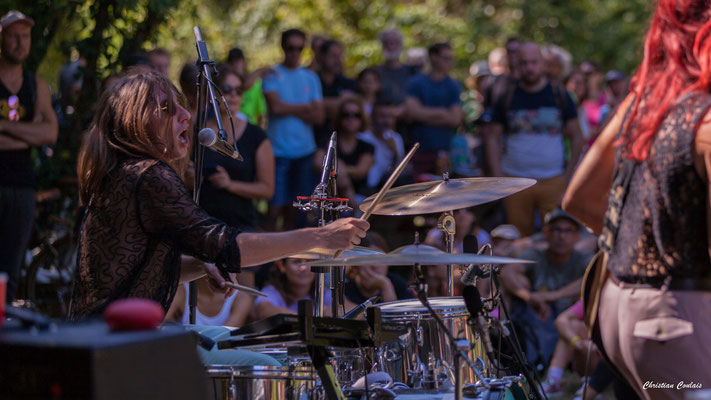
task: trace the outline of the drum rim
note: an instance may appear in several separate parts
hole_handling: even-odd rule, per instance
[[[245,365],[212,364],[204,366],[208,377],[218,377],[223,376],[238,379],[246,378],[253,379],[283,379],[312,380],[318,380],[315,371],[312,367],[279,366]]]
[[[384,321],[422,319],[430,319],[432,318],[425,306],[420,303],[418,299],[407,299],[373,305],[381,310],[381,316]],[[443,297],[433,297],[428,299],[434,309],[440,317],[456,317],[469,315],[461,296],[445,296]],[[383,308],[390,305],[400,304],[409,302],[413,302],[419,305],[419,309],[407,311],[384,310]],[[461,301],[461,305],[443,306],[436,304],[438,300],[457,300]]]

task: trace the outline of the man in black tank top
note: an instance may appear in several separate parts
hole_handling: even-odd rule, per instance
[[[0,221],[0,272],[8,273],[7,301],[13,301],[17,285],[17,273],[27,245],[34,215],[35,193],[35,179],[30,153],[32,147],[55,143],[57,138],[57,118],[51,106],[50,92],[48,86],[43,79],[28,71],[23,70],[22,64],[29,55],[31,40],[30,35],[34,21],[18,11],[10,11],[0,19]]]

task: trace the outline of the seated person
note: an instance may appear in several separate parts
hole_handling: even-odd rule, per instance
[[[615,374],[604,360],[600,358],[596,346],[589,338],[587,329],[583,321],[584,315],[582,300],[578,300],[575,304],[561,313],[556,319],[554,324],[560,336],[553,355],[543,386],[544,391],[549,398],[554,398],[562,395],[561,382],[564,370],[572,358],[574,370],[582,376],[583,384],[576,393],[574,400],[594,400],[604,391],[609,384],[613,384],[616,399],[639,399],[634,390]],[[587,391],[584,389],[587,384]]]
[[[347,312],[374,296],[379,295],[380,297],[379,303],[392,302],[398,300],[410,299],[414,297],[405,280],[397,274],[388,272],[389,267],[384,265],[370,265],[366,266],[354,266],[347,269],[344,292],[345,292],[345,305]],[[362,241],[360,245],[376,250],[387,252],[387,243],[383,237],[374,232],[369,232]]]
[[[501,274],[501,283],[508,296],[511,296],[511,318],[523,335],[522,344],[529,360],[533,362],[547,364],[551,357],[558,339],[558,334],[553,325],[553,321],[558,314],[572,305],[580,295],[582,276],[593,254],[574,249],[575,244],[579,238],[582,227],[578,221],[560,209],[556,209],[547,214],[544,219],[543,233],[548,245],[546,249],[532,248],[521,254],[519,258],[531,260],[535,264],[514,264],[503,266]]]
[[[515,244],[521,237],[521,236],[518,230],[514,225],[506,224],[502,224],[493,229],[490,234],[491,238],[491,242],[493,250],[493,254],[497,256],[508,257],[515,257],[518,253]]]
[[[357,138],[357,134],[367,128],[367,119],[361,102],[356,98],[348,98],[339,104],[334,124],[337,134],[338,178],[337,178],[339,197],[344,197],[349,199],[354,207],[366,197],[367,191],[367,179],[369,171],[374,162],[374,146]],[[314,159],[314,169],[320,176],[323,160],[327,150],[328,142],[319,144],[323,146],[317,150]]]
[[[197,280],[198,305],[197,305],[195,322],[197,325],[239,327],[244,325],[247,319],[251,306],[251,302],[246,305],[238,300],[238,296],[239,290],[226,297],[224,293],[213,290],[209,284],[207,278],[204,277]],[[178,288],[170,308],[166,314],[166,320],[189,324],[189,304],[188,300],[189,287],[189,283],[183,283]],[[241,284],[245,283],[240,280]]]
[[[301,259],[287,258],[275,262],[271,268],[267,285],[261,290],[269,297],[256,297],[255,302],[255,320],[263,319],[278,314],[298,314],[298,301],[304,299],[314,300],[315,296],[316,274],[311,271],[310,267],[304,266]],[[329,315],[331,302],[330,295],[330,290],[326,290],[324,303],[325,313]]]

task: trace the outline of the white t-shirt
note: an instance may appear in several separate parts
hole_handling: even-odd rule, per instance
[[[269,297],[256,297],[255,302],[255,307],[264,302],[268,302],[275,306],[287,309],[295,313],[299,312],[298,311],[298,300],[289,305],[286,304],[286,302],[279,291],[275,287],[271,285],[267,285],[261,290]],[[327,290],[325,294],[324,305],[329,307],[331,304],[331,297],[330,290]],[[307,295],[304,299],[312,300],[310,295]]]

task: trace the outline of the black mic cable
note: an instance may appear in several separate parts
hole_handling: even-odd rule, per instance
[[[355,307],[350,311],[348,313],[344,314],[342,319],[355,319],[369,307],[373,304],[377,303],[380,299],[379,295],[370,298],[364,302],[360,304]]]

